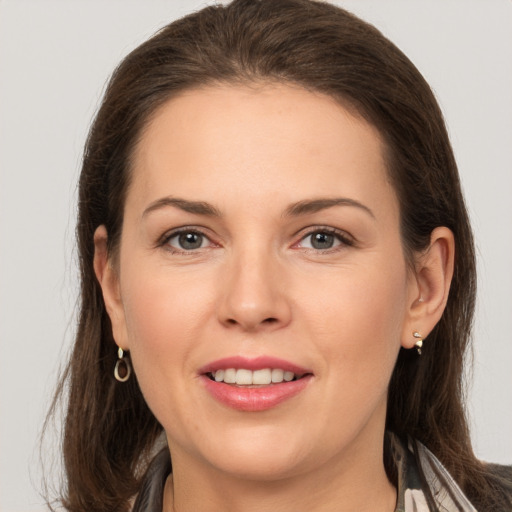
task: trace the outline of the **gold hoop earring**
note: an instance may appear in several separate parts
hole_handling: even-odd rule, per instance
[[[129,359],[124,357],[124,351],[120,346],[118,349],[118,359],[115,366],[114,371],[114,376],[117,381],[122,382],[126,382],[130,377],[132,372],[131,365]]]
[[[420,355],[422,354],[423,339],[422,336],[418,331],[414,331],[413,333],[413,337],[417,340],[414,346],[415,346],[416,349],[419,356]]]

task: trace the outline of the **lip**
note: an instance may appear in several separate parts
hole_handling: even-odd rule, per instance
[[[312,371],[282,359],[268,356],[261,356],[254,358],[248,358],[240,356],[231,357],[220,359],[212,362],[199,369],[198,373],[203,374],[213,372],[217,370],[232,368],[241,369],[245,369],[253,371],[269,368],[271,369],[276,368],[282,369],[285,371],[290,371],[298,375],[302,375],[312,373]]]
[[[294,397],[306,388],[313,378],[312,372],[307,369],[281,359],[265,356],[250,359],[238,356],[218,360],[206,365],[199,370],[201,381],[211,396],[219,402],[233,409],[246,412],[256,412],[271,409]],[[278,368],[304,376],[294,381],[278,383],[256,387],[245,387],[228,384],[211,380],[207,374],[219,370],[228,368],[245,369],[253,371],[268,368]]]

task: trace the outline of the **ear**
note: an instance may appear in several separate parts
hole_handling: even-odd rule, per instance
[[[114,339],[118,346],[129,351],[124,311],[121,297],[118,273],[114,267],[108,253],[107,245],[108,237],[107,231],[105,226],[101,224],[96,230],[94,234],[94,244],[95,248],[94,257],[94,270],[98,281],[102,290],[105,306],[111,322]]]
[[[413,332],[418,332],[424,340],[440,320],[444,311],[447,301],[454,268],[455,248],[454,236],[451,230],[445,227],[439,227],[432,231],[429,248],[417,258],[414,275],[412,276],[409,288],[407,316],[402,333],[402,347],[407,348],[412,348],[418,340],[413,336]]]

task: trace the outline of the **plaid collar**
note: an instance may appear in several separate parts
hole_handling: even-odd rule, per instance
[[[413,439],[403,440],[394,434],[388,432],[386,436],[390,452],[395,465],[398,482],[397,504],[395,512],[430,512],[434,511],[453,512],[477,512],[451,476],[436,457],[421,443]]]

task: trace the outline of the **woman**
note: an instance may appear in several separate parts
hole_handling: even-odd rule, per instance
[[[78,239],[81,259],[82,301],[76,344],[64,382],[70,385],[64,442],[67,488],[62,502],[68,510],[372,510],[510,510],[512,490],[504,469],[482,464],[472,454],[462,395],[462,370],[474,306],[475,272],[473,243],[455,163],[439,108],[427,84],[406,57],[374,28],[332,5],[303,0],[245,1],[208,8],[169,25],[125,58],[113,76],[87,142],[80,184]]]

